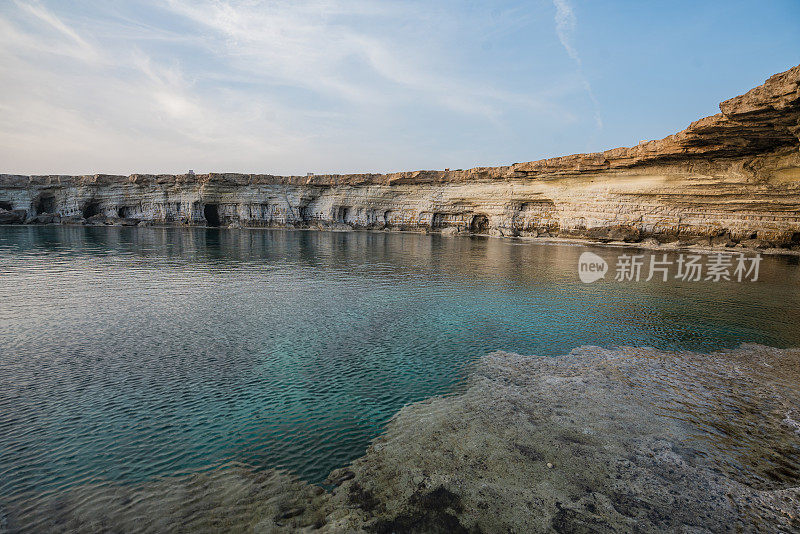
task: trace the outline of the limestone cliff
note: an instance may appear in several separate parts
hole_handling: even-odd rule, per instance
[[[635,242],[651,235],[662,242],[699,238],[725,245],[800,247],[800,65],[767,80],[749,92],[721,103],[719,114],[696,121],[685,130],[660,140],[640,142],[637,146],[496,167],[457,170],[341,175],[293,176],[235,174],[36,176],[0,175],[0,222],[127,224],[171,223],[200,225],[283,226],[318,228],[359,228],[483,233],[501,236],[566,236]]]

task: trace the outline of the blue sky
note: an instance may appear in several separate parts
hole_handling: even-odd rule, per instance
[[[106,173],[216,171],[291,174],[455,168],[505,164],[579,152],[596,151],[663,137],[686,127],[692,120],[718,112],[718,102],[746,91],[770,76],[800,63],[800,1],[651,2],[556,0],[519,2],[331,1],[56,1],[0,0],[0,173]]]

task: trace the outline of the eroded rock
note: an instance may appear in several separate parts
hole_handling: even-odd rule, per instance
[[[24,212],[21,213],[17,211],[0,208],[0,224],[18,224],[24,222],[25,216]]]
[[[560,358],[525,357],[499,352],[483,359],[464,394],[434,399],[406,407],[390,423],[387,430],[348,471],[353,473],[332,494],[332,504],[350,510],[338,523],[340,527],[390,532],[666,532],[787,531],[800,529],[800,436],[782,420],[800,403],[798,360],[800,351],[747,346],[736,351],[708,355],[627,348],[612,351],[587,346]],[[354,493],[369,496],[369,507],[347,498]]]
[[[748,242],[755,232],[759,239],[787,249],[800,245],[800,222],[800,65],[773,77],[755,89],[720,104],[721,113],[696,121],[683,131],[660,140],[591,154],[581,154],[498,167],[445,171],[419,171],[382,174],[287,176],[223,173],[172,175],[0,176],[0,205],[30,206],[31,214],[50,213],[70,222],[79,216],[99,225],[98,214],[116,220],[136,220],[164,224],[183,224],[216,226],[281,227],[348,230],[355,228],[437,232],[452,226],[473,234],[504,236],[584,236],[604,241],[637,242],[642,236],[691,238],[729,235],[732,242]]]
[[[800,530],[800,366],[800,349],[783,350],[747,344],[733,351],[705,354],[628,347],[611,350],[584,346],[556,359],[499,352],[481,358],[462,393],[418,402],[402,409],[362,457],[328,476],[329,491],[275,470],[254,471],[244,466],[232,465],[196,474],[161,478],[137,484],[92,484],[3,504],[7,529],[42,532],[138,531],[143,532],[451,532],[787,532]]]

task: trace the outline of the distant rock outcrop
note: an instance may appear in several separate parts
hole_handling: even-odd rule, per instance
[[[284,226],[314,228],[366,228],[485,234],[499,236],[560,236],[631,241],[653,238],[663,241],[690,240],[697,237],[724,238],[725,243],[800,248],[800,65],[768,79],[763,85],[720,104],[721,113],[695,121],[687,129],[663,139],[597,153],[572,155],[499,167],[482,167],[466,170],[422,171],[374,174],[286,176],[223,173],[171,175],[0,176],[0,209],[23,210],[26,222],[44,222],[42,214],[54,215],[53,222],[107,224],[165,223],[230,226]]]

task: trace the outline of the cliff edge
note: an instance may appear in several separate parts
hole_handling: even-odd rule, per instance
[[[434,231],[512,236],[562,236],[631,241],[652,237],[668,241],[701,237],[734,245],[800,247],[800,64],[744,94],[722,102],[718,114],[695,121],[687,129],[662,139],[595,153],[571,155],[498,167],[479,167],[467,170],[431,170],[377,174],[291,176],[227,173],[167,175],[0,175],[0,223],[46,223],[145,224],[158,223],[219,226],[280,226],[341,229],[356,228]]]

